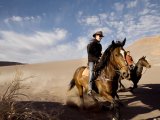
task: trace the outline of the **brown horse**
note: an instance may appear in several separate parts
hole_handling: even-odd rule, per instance
[[[151,66],[147,60],[146,61],[146,56],[142,56],[144,57],[141,57],[135,65],[134,69],[133,70],[131,69],[130,73],[130,77],[129,81],[130,79],[133,83],[133,87],[130,87],[131,92],[132,91],[136,88],[137,88],[137,85],[142,76],[143,67],[150,68]],[[120,85],[120,88],[123,87],[123,89],[126,89],[122,83],[121,84],[121,80],[119,81]]]
[[[127,78],[129,75],[128,71],[129,71],[125,61],[124,56],[125,51],[123,48],[124,44],[125,46],[126,39],[124,39],[123,42],[118,41],[116,42],[112,41],[111,45],[106,49],[101,58],[95,69],[96,71],[100,71],[100,73],[99,75],[94,82],[97,89],[97,91],[95,90],[98,94],[105,98],[106,100],[110,102],[113,109],[117,108],[117,103],[115,100],[115,96],[117,96],[118,82],[118,81],[121,76],[125,78]],[[69,90],[70,90],[75,86],[78,88],[79,94],[81,101],[81,105],[84,105],[83,93],[83,89],[84,87],[87,92],[88,88],[88,76],[83,76],[82,74],[83,72],[86,68],[86,66],[82,66],[82,67],[77,68],[75,72],[72,81],[71,79]],[[97,103],[98,102],[94,95],[92,96],[93,100]],[[118,116],[116,116],[115,119],[118,119]]]

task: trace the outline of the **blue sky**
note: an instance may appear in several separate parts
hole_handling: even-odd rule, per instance
[[[136,40],[145,36],[160,35],[160,0],[0,0],[0,61],[15,61],[28,63],[32,63],[63,60],[74,59],[87,57],[86,46],[92,38],[92,34],[101,29],[104,33],[104,37],[101,42],[104,50],[105,50],[112,40],[123,40],[126,36],[127,42],[126,46],[132,43]]]

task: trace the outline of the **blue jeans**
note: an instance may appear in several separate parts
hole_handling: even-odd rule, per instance
[[[93,77],[93,72],[94,74],[93,70],[94,66],[94,62],[89,62],[89,84],[88,88],[89,86],[88,90],[92,90]]]

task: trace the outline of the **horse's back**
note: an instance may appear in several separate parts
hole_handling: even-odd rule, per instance
[[[83,71],[88,67],[86,66],[81,66],[77,68],[75,72],[75,73],[78,72]]]
[[[78,76],[82,76],[83,71],[88,67],[86,66],[81,66],[77,68],[74,74],[73,78],[77,78]]]

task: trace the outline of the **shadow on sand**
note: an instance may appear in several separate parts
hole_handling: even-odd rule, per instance
[[[122,101],[126,107],[122,108],[121,107],[122,116],[123,120],[127,120],[132,119],[136,116],[142,114],[149,113],[155,110],[157,110],[159,112],[159,116],[154,116],[153,114],[148,118],[146,119],[148,120],[152,120],[156,118],[157,118],[156,120],[160,119],[160,84],[146,84],[139,86],[139,88],[135,89],[135,92],[133,94],[133,97],[131,97],[132,95],[125,95],[125,93],[121,96],[120,94],[120,96],[126,98],[122,100]],[[129,104],[135,104],[133,103],[138,101],[145,105],[143,106],[136,106],[138,105],[127,106]],[[147,117],[144,114],[145,118]]]
[[[110,120],[111,118],[111,116],[109,112],[105,110],[102,111],[102,110],[97,109],[97,106],[94,106],[94,105],[89,108],[85,109],[86,110],[81,110],[77,105],[73,103],[68,103],[71,105],[64,105],[60,103],[56,102],[47,102],[41,101],[43,102],[35,101],[19,101],[21,102],[17,102],[16,105],[17,111],[18,109],[21,110],[32,109],[34,111],[38,111],[42,113],[44,113],[50,116],[50,120],[83,120]]]
[[[51,119],[50,120],[54,119],[52,120],[110,120],[112,116],[111,117],[111,112],[110,112],[107,110],[103,110],[98,109],[98,106],[93,105],[89,107],[84,110],[82,110],[73,102],[70,103],[66,105],[67,104],[58,103],[58,102],[38,101],[18,101],[20,102],[16,102],[15,107],[20,110],[32,109],[33,110],[38,111],[42,113],[45,113],[50,116]],[[121,107],[121,114],[122,120],[134,120],[134,116],[135,117],[138,115],[148,113],[153,114],[150,116],[148,116],[147,120],[152,120],[154,119],[159,120],[160,116],[160,113],[158,117],[157,113],[154,117],[154,114],[150,113],[156,110],[156,111],[160,112],[160,103],[159,105],[160,99],[160,84],[147,84],[139,86],[139,88],[135,89],[135,92],[131,95],[125,92],[122,94],[120,94],[120,98],[122,98],[122,101],[125,106]],[[136,105],[137,100],[139,102],[144,105]],[[128,106],[126,105],[131,104]],[[134,104],[135,102],[135,106]]]

